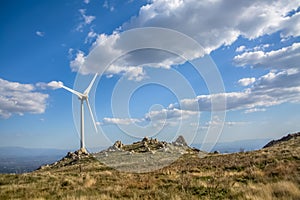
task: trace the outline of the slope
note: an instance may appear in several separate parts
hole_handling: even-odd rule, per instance
[[[60,161],[51,165],[42,168],[34,172],[19,175],[13,174],[0,175],[0,199],[104,199],[300,199],[300,137],[296,136],[284,141],[279,142],[269,147],[256,151],[242,153],[226,154],[206,154],[205,157],[199,156],[199,152],[195,150],[188,150],[183,154],[173,163],[160,169],[146,173],[134,173],[118,171],[98,161],[93,155],[85,154],[81,152],[71,153]]]

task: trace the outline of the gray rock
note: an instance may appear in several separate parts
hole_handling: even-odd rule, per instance
[[[178,146],[188,146],[183,136],[181,134],[173,143],[173,145]]]

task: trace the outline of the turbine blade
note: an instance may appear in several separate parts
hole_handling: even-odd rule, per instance
[[[96,131],[97,132],[98,132],[97,125],[96,124],[92,110],[90,106],[88,98],[86,100],[87,106],[89,110],[93,123],[94,127]]]
[[[98,75],[98,73],[96,73],[92,80],[87,88],[84,92],[85,95],[88,95],[96,79]]]
[[[65,89],[66,90],[67,90],[72,93],[76,95],[80,98],[84,97],[82,96],[84,95],[74,90],[63,85],[60,86]]]

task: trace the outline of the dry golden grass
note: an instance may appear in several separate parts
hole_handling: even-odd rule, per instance
[[[247,185],[247,187],[240,188],[240,192],[243,192],[243,196],[239,198],[242,199],[249,199],[253,200],[260,199],[271,200],[275,199],[286,200],[286,199],[293,200],[298,200],[300,196],[300,192],[299,187],[296,186],[295,183],[288,181],[279,181],[279,182],[264,184],[251,184]]]
[[[186,199],[293,199],[300,199],[300,139],[299,137],[269,148],[251,152],[222,155],[218,155],[210,154],[201,159],[196,153],[189,153],[184,155],[170,165],[153,172],[140,174],[120,172],[104,165],[94,158],[85,158],[77,161],[65,160],[54,166],[36,171],[31,173],[21,174],[0,174],[0,199],[80,199],[84,200],[89,199],[128,199],[132,200],[141,199],[171,199],[175,200]]]

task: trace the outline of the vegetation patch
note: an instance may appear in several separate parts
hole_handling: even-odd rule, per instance
[[[65,158],[51,165],[41,168],[35,172],[24,174],[0,174],[0,199],[132,199],[226,199],[283,199],[300,199],[300,163],[299,159],[300,151],[300,137],[292,137],[292,140],[284,141],[258,151],[222,155],[208,154],[204,157],[200,157],[197,151],[187,151],[183,154],[173,163],[155,171],[144,173],[134,173],[118,171],[100,162],[91,155],[87,155],[80,158]],[[131,148],[138,148],[139,144],[134,144]],[[152,150],[156,147],[149,145]],[[154,139],[152,142],[157,143]]]

